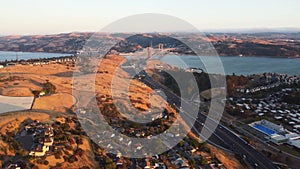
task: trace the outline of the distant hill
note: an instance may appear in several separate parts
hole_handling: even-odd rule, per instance
[[[262,32],[258,33],[207,33],[207,40],[211,42],[221,56],[254,56],[277,57],[287,57],[292,58],[299,57],[300,51],[300,33],[279,33],[269,32],[265,33]],[[75,33],[71,33],[48,35],[15,36],[4,36],[0,37],[0,51],[12,51],[35,52],[66,53],[75,53],[81,50],[85,43],[94,33],[88,32],[77,32]],[[184,54],[192,54],[189,48],[176,39],[166,36],[155,34],[142,34],[131,36],[125,40],[124,38],[126,34],[99,34],[98,38],[115,39],[121,40],[122,41],[113,48],[118,52],[134,52],[137,50],[150,46],[156,47],[160,44],[163,44],[165,48],[175,48],[175,51]],[[197,41],[198,39],[187,33],[187,38],[195,38],[191,40]]]
[[[76,53],[77,50],[81,49],[85,42],[92,34],[93,33],[66,33],[66,34],[44,35],[21,36],[6,36],[0,37],[0,50],[3,51],[13,51],[34,52],[39,52],[62,53]]]

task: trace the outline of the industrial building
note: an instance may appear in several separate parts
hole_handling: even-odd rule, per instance
[[[248,125],[251,127],[256,131],[255,134],[259,134],[270,141],[276,144],[276,145],[287,144],[288,144],[295,147],[300,149],[300,135],[296,133],[290,131],[286,129],[284,129],[284,127],[280,125],[278,125],[266,120],[260,120],[262,121],[257,121],[250,124]]]

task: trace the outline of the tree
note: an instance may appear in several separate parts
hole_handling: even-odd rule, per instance
[[[192,138],[189,140],[189,144],[195,148],[198,148],[199,146],[199,142],[196,140]]]
[[[105,164],[106,162],[105,167],[107,169],[115,169],[116,168],[116,164],[112,161],[113,160],[107,157],[105,160]]]
[[[46,94],[54,94],[56,90],[56,86],[51,83],[47,80],[46,83],[43,84],[44,88],[43,86],[43,90],[44,90]]]
[[[33,169],[38,169],[38,167],[34,165],[32,168]]]
[[[55,158],[57,159],[61,159],[62,152],[60,151],[58,151],[54,153]]]
[[[46,165],[48,165],[50,163],[46,160],[44,160],[43,164]]]
[[[189,165],[194,166],[195,164],[195,160],[194,159],[190,159],[189,161]]]
[[[83,155],[84,151],[83,149],[79,148],[78,148],[75,153],[75,155],[82,157],[81,156]]]

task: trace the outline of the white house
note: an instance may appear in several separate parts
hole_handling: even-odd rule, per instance
[[[31,156],[38,156],[39,157],[44,156],[47,151],[49,151],[49,147],[44,145],[39,145],[28,154]]]

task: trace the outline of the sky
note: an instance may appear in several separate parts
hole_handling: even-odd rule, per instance
[[[300,28],[300,0],[203,0],[105,0],[33,0],[0,0],[0,35],[48,34],[70,32],[81,31],[97,31],[109,24],[124,17],[144,13],[155,13],[166,14],[183,19],[193,25],[201,31],[227,30],[232,29],[257,29],[266,28],[270,29],[277,28]]]

